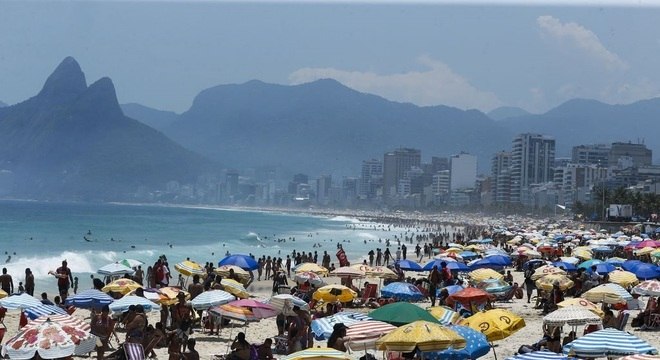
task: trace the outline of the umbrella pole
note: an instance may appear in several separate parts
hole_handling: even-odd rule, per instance
[[[491,348],[493,351],[494,356],[495,360],[497,360],[497,356],[495,348],[495,345],[491,342],[490,341]]]

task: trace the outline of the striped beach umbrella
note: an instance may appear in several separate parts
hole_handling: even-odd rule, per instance
[[[451,347],[442,351],[432,352],[427,352],[423,353],[423,359],[436,360],[453,360],[476,359],[485,355],[490,351],[491,346],[488,342],[487,337],[482,333],[469,327],[456,325],[452,325],[448,328],[455,331],[466,340],[466,347]]]
[[[562,307],[550,313],[543,318],[543,323],[553,326],[562,326],[566,324],[573,326],[578,326],[594,324],[595,325],[602,323],[602,319],[595,313],[583,307],[572,305],[574,306]]]
[[[348,327],[356,323],[366,320],[370,320],[371,318],[364,314],[349,312],[340,312],[334,315],[313,320],[311,324],[311,329],[316,339],[321,340],[329,338],[333,330],[334,324],[342,323]]]
[[[211,291],[206,291],[198,295],[192,300],[190,302],[192,306],[195,310],[204,310],[214,306],[225,304],[235,300],[234,296],[227,292],[222,290],[209,290]]]
[[[225,291],[239,298],[245,299],[249,297],[250,295],[242,284],[232,279],[222,279],[221,284],[224,288]]]
[[[478,283],[487,279],[503,279],[504,276],[496,271],[491,269],[484,268],[482,269],[478,269],[470,272],[469,274],[470,278],[473,282]]]
[[[384,286],[381,290],[381,295],[386,298],[392,298],[398,301],[418,301],[423,300],[424,296],[418,288],[409,283],[403,282],[394,282]]]
[[[623,287],[627,288],[638,283],[639,281],[635,275],[635,274],[627,271],[621,270],[615,270],[609,273],[609,282],[617,284]]]
[[[85,309],[101,309],[105,305],[109,305],[115,300],[107,294],[101,291],[94,289],[88,289],[76,294],[69,297],[65,300],[65,304]]]
[[[572,356],[594,358],[620,356],[636,354],[657,354],[657,349],[649,344],[645,341],[629,333],[611,328],[608,328],[590,333],[567,344],[563,348],[563,353]]]
[[[296,273],[294,278],[297,283],[301,284],[307,282],[308,282],[313,285],[318,286],[325,284],[323,280],[320,276],[313,272],[302,272],[300,273]]]
[[[41,316],[58,315],[69,315],[66,311],[60,307],[52,305],[41,304],[41,305],[28,308],[24,310],[24,314],[25,313],[29,319],[35,319]]]
[[[396,329],[396,327],[390,324],[384,322],[372,320],[366,320],[357,322],[349,326],[346,331],[346,337],[349,341],[345,344],[352,350],[356,350],[375,349],[375,342],[382,336]]]
[[[460,316],[458,313],[447,307],[441,306],[432,307],[427,309],[438,321],[440,323],[444,325],[448,325],[453,324],[458,320]]]
[[[351,358],[348,353],[325,347],[324,348],[318,347],[320,348],[311,348],[296,352],[287,356],[282,358],[282,360],[332,360],[336,359],[341,360],[350,360]]]
[[[315,273],[319,275],[324,275],[324,276],[328,274],[328,269],[315,263],[302,263],[300,264],[294,268],[294,272],[296,273],[305,272],[311,272]]]
[[[604,315],[604,313],[600,306],[586,299],[578,298],[570,298],[556,304],[559,308],[573,306],[578,306],[586,309],[596,314],[602,318]]]
[[[216,306],[208,310],[209,314],[217,318],[226,318],[244,322],[255,320],[252,312],[246,308],[226,304],[222,305]]]
[[[633,299],[629,292],[619,285],[610,283],[606,283],[595,287],[582,294],[581,297],[596,303],[617,304],[624,304]]]
[[[112,263],[104,266],[98,269],[97,272],[98,274],[106,276],[122,276],[127,274],[130,275],[134,274],[135,272],[133,269],[122,264],[116,263]]]
[[[511,357],[506,358],[506,360],[569,360],[574,358],[565,355],[556,353],[549,351],[536,351],[528,353],[516,355]]]
[[[41,301],[34,297],[25,293],[17,295],[12,295],[2,299],[0,299],[0,306],[1,306],[7,309],[25,309],[42,305]]]
[[[296,306],[303,310],[309,310],[309,305],[303,300],[295,296],[288,294],[280,294],[273,296],[267,300],[267,303],[273,306],[277,311],[282,313],[287,316],[294,315],[296,314],[293,311],[293,307]]]
[[[660,360],[660,356],[658,355],[657,355],[635,354],[637,355],[631,355],[619,358],[618,360]]]
[[[180,273],[186,276],[201,275],[199,276],[206,275],[206,271],[204,267],[198,263],[190,260],[186,260],[181,262],[174,265],[175,269]]]
[[[120,313],[124,312],[128,310],[129,306],[134,305],[142,305],[145,311],[145,312],[154,311],[159,311],[161,307],[157,304],[143,297],[132,295],[127,295],[109,305],[110,311],[114,313]]]

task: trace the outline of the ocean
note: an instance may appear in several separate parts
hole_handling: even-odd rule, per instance
[[[66,258],[74,275],[79,278],[79,289],[91,288],[91,276],[102,266],[127,258],[140,260],[151,266],[160,255],[165,255],[172,266],[188,257],[200,263],[211,262],[216,264],[227,253],[279,256],[283,258],[294,249],[298,251],[329,251],[334,261],[338,242],[341,242],[350,260],[362,259],[371,248],[384,247],[385,238],[404,233],[403,229],[386,230],[384,226],[341,216],[329,217],[273,212],[193,207],[108,204],[56,203],[21,201],[0,201],[0,263],[13,278],[15,290],[24,279],[25,269],[29,267],[35,275],[36,283],[35,293],[56,293],[56,280],[47,272],[56,269]]]

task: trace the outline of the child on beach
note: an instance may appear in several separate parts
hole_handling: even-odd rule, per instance
[[[77,294],[78,286],[78,281],[79,283],[78,277],[74,277],[73,286],[73,290],[74,294]]]
[[[18,291],[19,294],[21,294],[25,292],[25,289],[23,285],[23,282],[19,282]]]

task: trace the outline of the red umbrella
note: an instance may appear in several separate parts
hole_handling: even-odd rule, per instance
[[[658,241],[649,240],[645,240],[635,245],[636,248],[639,249],[646,247],[654,247],[652,248],[658,247],[660,246],[660,242]]]
[[[484,303],[490,300],[495,300],[495,297],[484,290],[477,288],[472,287],[468,287],[449,296],[446,302],[451,306],[455,306],[456,303],[459,303],[465,307],[471,310],[473,303],[479,304]]]

